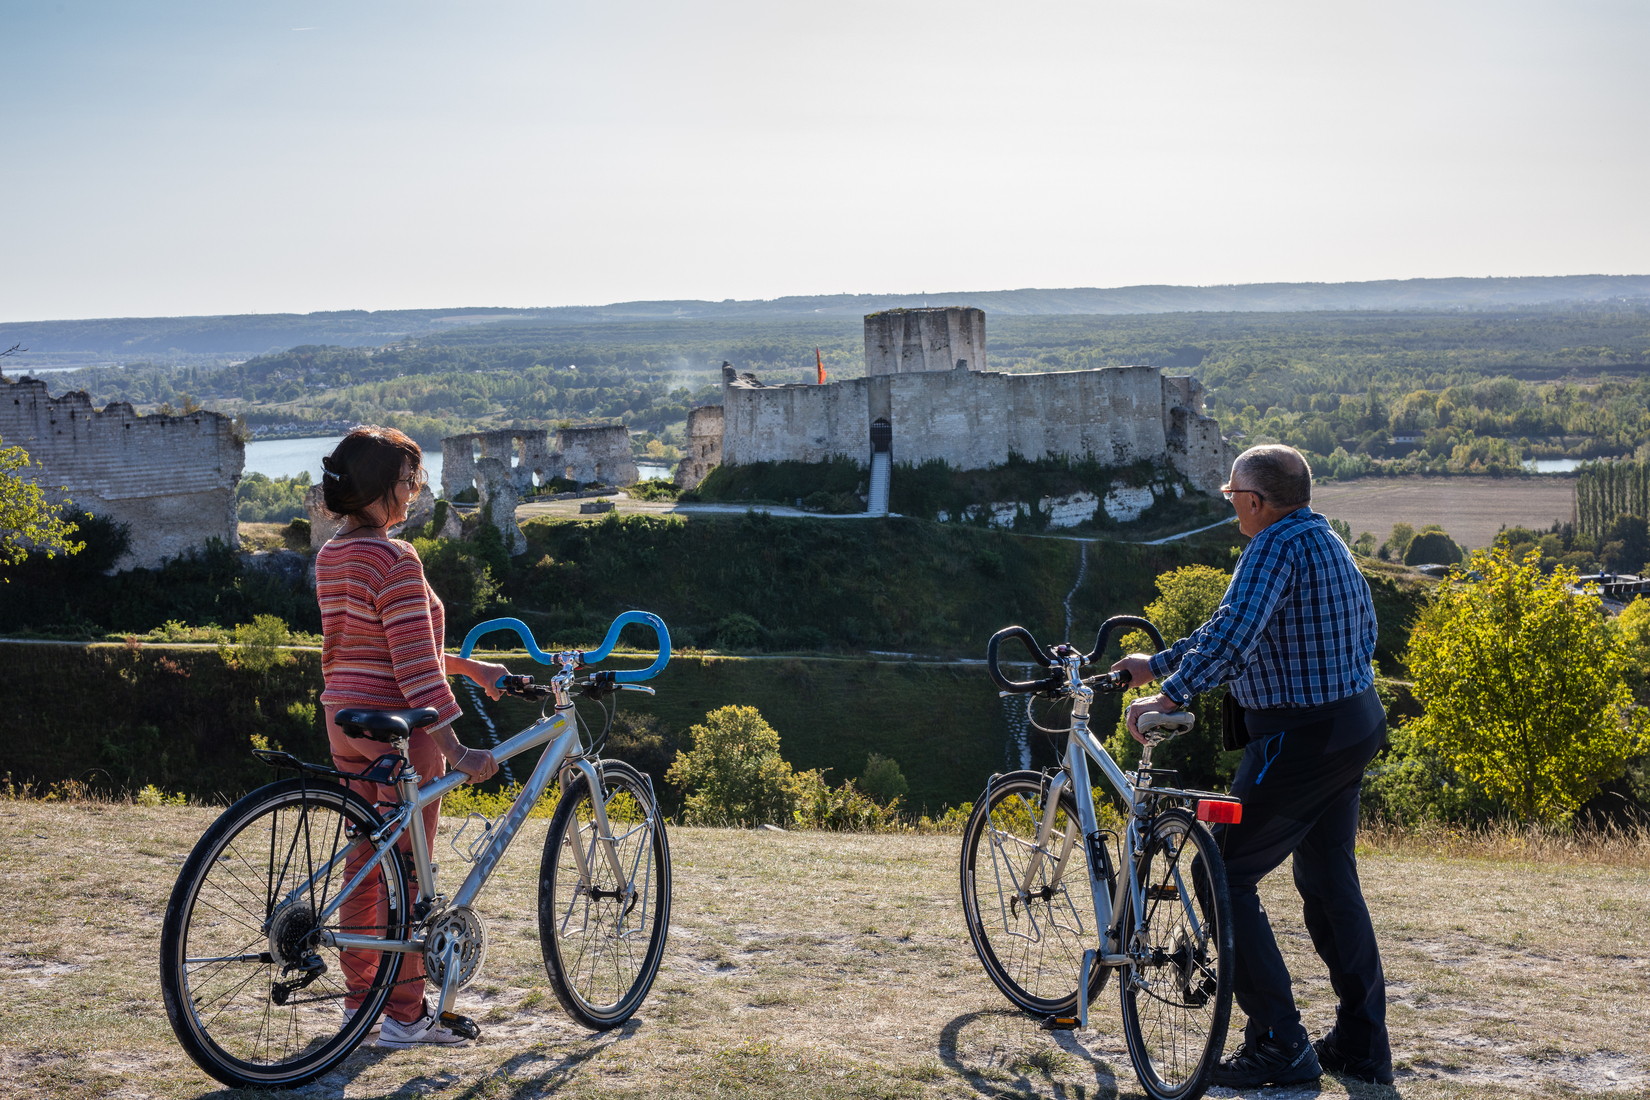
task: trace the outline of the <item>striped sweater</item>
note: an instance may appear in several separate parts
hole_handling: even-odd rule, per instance
[[[435,726],[447,725],[462,712],[444,675],[444,606],[426,582],[419,557],[409,542],[366,539],[329,540],[316,557],[316,590],[323,622],[323,704],[395,709],[431,706],[441,714]]]

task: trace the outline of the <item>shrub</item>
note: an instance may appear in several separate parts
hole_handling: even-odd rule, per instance
[[[679,497],[679,491],[673,482],[667,479],[651,479],[638,482],[624,490],[632,499],[647,501],[661,500],[674,501]]]
[[[1425,527],[1409,542],[1402,559],[1405,565],[1436,563],[1449,565],[1459,563],[1463,556],[1460,548],[1441,527],[1430,525]]]
[[[249,624],[238,625],[235,629],[235,659],[243,668],[260,673],[283,664],[290,663],[293,658],[281,648],[289,643],[288,625],[276,615],[260,614]]]
[[[797,805],[792,819],[798,827],[838,831],[871,832],[887,831],[898,826],[897,800],[884,805],[858,789],[850,779],[839,788],[832,788],[825,782],[823,770],[815,769],[795,775],[792,786]]]
[[[704,723],[690,727],[685,736],[692,747],[679,753],[666,778],[685,792],[685,818],[695,824],[785,824],[793,819],[798,799],[792,767],[781,758],[778,732],[764,720],[754,706],[726,706],[707,714]]]
[[[1504,802],[1523,822],[1564,821],[1607,781],[1623,774],[1629,758],[1650,748],[1650,721],[1635,706],[1626,678],[1630,657],[1617,634],[1605,626],[1596,599],[1570,591],[1577,575],[1562,566],[1544,578],[1535,552],[1516,562],[1504,549],[1473,553],[1470,567],[1479,579],[1441,584],[1415,626],[1408,651],[1423,714],[1414,724],[1417,739],[1479,790]]]
[[[892,805],[909,791],[909,785],[896,760],[873,751],[869,756],[857,786],[865,793],[885,805]]]
[[[765,631],[759,622],[751,616],[742,612],[734,612],[724,617],[717,626],[717,641],[719,648],[729,651],[747,651],[757,648]]]

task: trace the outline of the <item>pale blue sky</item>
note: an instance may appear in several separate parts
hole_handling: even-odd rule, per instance
[[[645,298],[767,298],[788,294],[1450,276],[1642,273],[1649,270],[1650,3],[1624,2],[1028,2],[622,3],[97,3],[1,0],[0,320],[361,308],[585,304]]]

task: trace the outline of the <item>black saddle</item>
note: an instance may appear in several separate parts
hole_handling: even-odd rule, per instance
[[[439,712],[433,708],[426,707],[400,710],[380,710],[360,708],[347,708],[336,712],[335,721],[347,735],[388,743],[408,737],[413,729],[426,726],[438,720]]]

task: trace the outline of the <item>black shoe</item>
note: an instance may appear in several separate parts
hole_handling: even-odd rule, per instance
[[[1337,1049],[1328,1035],[1315,1041],[1312,1046],[1322,1069],[1337,1076],[1351,1078],[1368,1083],[1393,1085],[1394,1075],[1390,1062],[1378,1062],[1372,1059],[1350,1059]]]
[[[1291,1085],[1317,1080],[1322,1072],[1313,1047],[1303,1035],[1294,1045],[1278,1039],[1270,1033],[1255,1043],[1241,1045],[1236,1053],[1221,1062],[1213,1072],[1212,1083],[1217,1086],[1236,1089],[1253,1088],[1268,1085]]]

